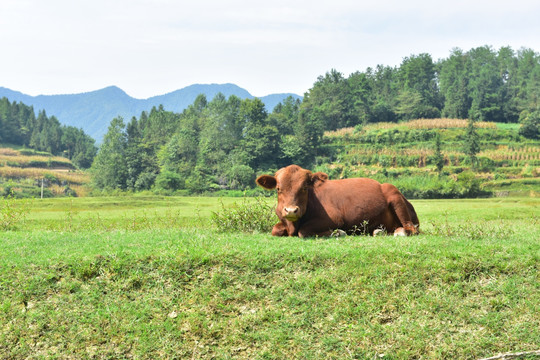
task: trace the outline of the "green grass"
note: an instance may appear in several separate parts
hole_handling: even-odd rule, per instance
[[[496,123],[497,128],[500,129],[509,130],[513,130],[518,131],[521,125],[522,124],[514,123]]]
[[[25,225],[17,231],[0,232],[0,358],[19,359],[81,358],[105,358],[330,359],[394,359],[431,358],[473,359],[509,352],[536,350],[540,343],[540,240],[540,199],[528,198],[508,199],[413,201],[421,222],[422,235],[405,238],[360,236],[331,239],[274,238],[266,234],[221,233],[209,227],[209,214],[222,208],[218,198],[135,198],[61,199],[35,200]],[[129,222],[146,211],[147,226],[130,229]],[[71,228],[53,223],[67,220],[72,213]],[[226,206],[232,206],[236,199],[224,199]],[[108,227],[97,224],[98,216]],[[169,223],[167,217],[181,220]]]
[[[94,230],[99,231],[122,230],[140,230],[144,229],[197,227],[208,225],[211,213],[218,210],[222,201],[228,207],[240,199],[230,198],[196,197],[137,196],[125,197],[100,197],[37,199],[33,200],[30,212],[24,225],[25,229],[34,230],[40,229],[68,231],[79,230]]]

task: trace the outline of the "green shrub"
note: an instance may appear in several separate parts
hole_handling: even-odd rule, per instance
[[[227,232],[243,232],[247,233],[262,232],[270,232],[277,219],[273,207],[268,204],[265,198],[259,197],[253,198],[243,198],[241,203],[234,203],[232,207],[227,207],[221,202],[221,209],[216,212],[212,212],[211,219],[212,224],[220,231]]]
[[[536,111],[536,112],[529,113],[528,111],[523,111],[520,115],[520,120],[521,126],[519,129],[519,134],[526,138],[532,139],[536,139],[540,138],[540,112]]]
[[[16,200],[12,192],[12,194],[4,198],[0,204],[0,229],[4,231],[9,230],[15,229],[19,224],[24,222],[29,211],[29,204],[28,200]]]
[[[452,177],[444,176],[438,176],[434,174],[430,176],[420,176],[416,175],[410,176],[405,176],[393,179],[383,180],[385,179],[376,179],[382,182],[388,181],[393,184],[402,192],[405,197],[413,199],[426,199],[449,198],[466,198],[484,196],[488,196],[492,193],[481,188],[481,179],[477,178],[474,173],[470,171],[466,171],[459,174],[456,181]]]
[[[155,183],[156,188],[160,189],[171,190],[181,189],[185,187],[185,182],[181,175],[175,172],[167,170],[163,170],[156,178]]]
[[[53,174],[49,173],[45,173],[43,177],[44,177],[44,179],[51,183],[58,183],[58,178]]]
[[[135,182],[134,186],[135,190],[147,190],[151,188],[155,181],[157,174],[153,172],[144,172],[140,174]]]

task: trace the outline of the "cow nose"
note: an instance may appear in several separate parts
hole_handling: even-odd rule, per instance
[[[298,206],[293,206],[295,207],[285,207],[285,209],[284,209],[287,215],[297,215],[299,208]]]

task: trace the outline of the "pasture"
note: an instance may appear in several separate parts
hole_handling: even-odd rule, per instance
[[[151,359],[155,358],[188,359],[479,359],[507,352],[531,351],[540,349],[540,198],[501,198],[466,200],[412,200],[420,219],[422,235],[407,238],[356,236],[340,238],[274,238],[265,233],[227,233],[215,228],[210,221],[211,212],[234,208],[240,199],[225,198],[132,196],[103,198],[47,199],[25,203],[30,209],[25,221],[14,230],[0,232],[0,358],[13,359]]]

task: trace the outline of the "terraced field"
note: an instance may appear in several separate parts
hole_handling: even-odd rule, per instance
[[[466,120],[452,119],[420,119],[404,123],[380,123],[354,128],[347,128],[325,133],[324,140],[328,156],[320,158],[317,170],[327,172],[334,178],[361,176],[375,177],[380,181],[393,182],[408,181],[419,189],[431,182],[434,188],[442,182],[449,183],[459,181],[459,175],[471,169],[485,194],[540,196],[540,142],[526,139],[518,135],[519,125],[482,122],[476,124],[481,150],[477,155],[478,163],[474,168],[464,150]],[[441,136],[441,151],[444,161],[443,173],[438,174],[435,166],[436,156],[435,136]],[[461,197],[458,192],[445,193],[441,190],[438,194],[442,197]],[[438,196],[436,188],[433,196]]]
[[[90,181],[89,175],[79,170],[66,158],[51,155],[47,153],[26,149],[17,149],[5,147],[0,147],[0,193],[5,195],[12,191],[19,197],[41,197],[41,185],[43,181],[44,193],[45,197],[70,195],[79,196],[85,196],[88,192],[86,186]]]

